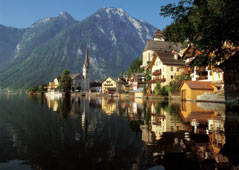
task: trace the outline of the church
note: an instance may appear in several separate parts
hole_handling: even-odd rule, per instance
[[[81,91],[84,92],[88,92],[90,89],[90,75],[89,64],[88,49],[86,49],[85,60],[83,67],[81,81]]]

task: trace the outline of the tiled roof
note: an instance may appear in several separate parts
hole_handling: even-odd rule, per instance
[[[164,41],[148,40],[145,47],[144,51],[149,50],[155,50],[170,51],[172,49],[173,49],[177,52],[179,52],[182,47],[181,44],[177,43],[179,44],[177,44],[173,42]]]
[[[155,51],[152,61],[149,67],[150,68],[152,68],[155,62],[157,57],[159,57],[163,64],[166,65],[182,66],[185,66],[185,64],[183,60],[184,59],[179,59],[177,60],[175,59],[173,54],[169,52],[159,51]]]
[[[212,83],[210,82],[194,81],[184,81],[180,86],[180,90],[181,88],[182,87],[184,83],[186,83],[190,89],[195,90],[214,90]]]

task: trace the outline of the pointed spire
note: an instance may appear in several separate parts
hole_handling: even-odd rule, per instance
[[[89,66],[88,52],[88,48],[86,48],[85,61],[85,62],[84,64],[87,69]]]

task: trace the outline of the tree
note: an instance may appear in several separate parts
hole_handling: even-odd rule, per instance
[[[171,17],[174,21],[171,25],[167,26],[164,32],[167,39],[173,41],[178,41],[182,42],[188,41],[189,44],[193,44],[194,48],[202,52],[202,54],[194,61],[199,65],[204,65],[213,64],[218,62],[224,60],[225,56],[230,56],[232,53],[231,48],[225,48],[224,43],[229,41],[231,44],[238,45],[239,43],[239,33],[238,29],[239,25],[239,1],[229,0],[180,0],[177,5],[174,3],[161,7],[161,12],[160,14],[166,17]],[[209,58],[210,54],[214,54],[214,57]]]
[[[59,90],[63,91],[64,92],[70,92],[71,90],[72,84],[72,80],[70,76],[70,72],[67,70],[63,70],[63,71],[60,78],[59,83]]]
[[[179,91],[179,88],[182,82],[187,80],[191,80],[191,79],[190,75],[186,74],[182,75],[179,75],[175,76],[174,80],[170,82],[169,88],[170,86],[170,92],[173,93],[174,92]]]
[[[155,88],[154,89],[154,93],[158,95],[160,95],[161,87],[161,86],[159,82],[157,82]]]

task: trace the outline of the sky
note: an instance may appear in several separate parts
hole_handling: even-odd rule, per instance
[[[115,7],[122,8],[128,12],[129,14],[137,19],[145,21],[162,30],[167,25],[171,24],[171,19],[160,16],[160,7],[169,3],[177,2],[179,0],[0,0],[0,24],[11,27],[20,28],[24,28],[28,27],[37,21],[43,18],[48,17],[54,17],[58,15],[61,11],[65,11],[69,13],[74,19],[80,21],[93,14],[100,8]]]

